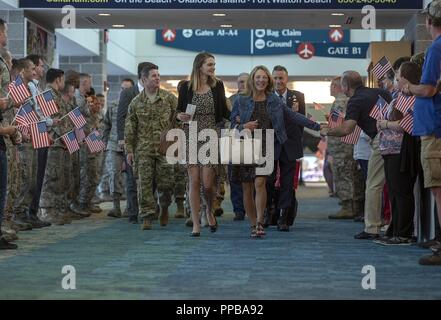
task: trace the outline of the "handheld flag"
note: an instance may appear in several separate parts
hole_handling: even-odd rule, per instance
[[[65,144],[70,154],[71,154],[79,150],[80,148],[80,147],[76,138],[76,136],[74,132],[72,131],[66,134],[61,137],[62,140]]]
[[[10,95],[14,102],[17,105],[21,103],[27,99],[31,98],[32,96],[29,90],[20,75],[18,75],[15,80],[9,84],[8,88]]]
[[[34,123],[30,125],[31,131],[32,142],[34,149],[44,148],[50,146],[50,142],[49,138],[48,129],[45,121],[40,121],[42,122]]]
[[[58,112],[58,107],[54,99],[53,94],[51,89],[50,89],[36,96],[36,99],[40,107],[43,114],[47,117],[49,117],[54,114]]]
[[[378,79],[381,79],[388,71],[393,69],[393,68],[390,62],[386,56],[383,56],[375,66],[373,67],[372,72],[374,76]]]
[[[76,108],[68,113],[69,118],[70,118],[73,123],[75,127],[75,128],[79,129],[83,127],[86,125],[86,121],[79,108],[78,106],[77,108]]]

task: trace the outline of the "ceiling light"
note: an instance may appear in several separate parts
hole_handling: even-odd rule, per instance
[[[112,27],[117,28],[123,28],[126,26],[123,24],[113,24]]]
[[[340,28],[343,26],[339,25],[329,25],[330,28]]]
[[[332,13],[332,16],[343,16],[346,14],[342,13]]]
[[[224,13],[214,13],[213,16],[218,17],[224,17],[227,15]]]
[[[234,27],[230,24],[223,24],[219,26],[222,28],[230,28]]]
[[[110,16],[112,15],[109,13],[101,13],[97,15],[100,16],[104,16],[102,17],[107,16],[105,17]]]

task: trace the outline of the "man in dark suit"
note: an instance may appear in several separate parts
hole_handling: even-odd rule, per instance
[[[141,77],[141,72],[143,68],[152,64],[148,62],[143,62],[138,65],[138,82],[133,87],[125,89],[121,92],[118,106],[117,117],[117,130],[118,144],[121,149],[124,149],[124,136],[125,122],[129,105],[132,101],[144,88],[139,80]],[[127,210],[129,217],[129,223],[138,223],[138,210],[137,189],[136,180],[134,176],[132,167],[128,165],[126,157],[124,157],[127,177],[126,189],[127,197]]]
[[[292,225],[297,214],[297,201],[295,196],[294,179],[297,159],[303,158],[303,127],[295,124],[291,124],[287,121],[288,117],[285,116],[285,127],[288,139],[282,147],[279,160],[280,170],[280,191],[276,192],[274,185],[275,174],[272,175],[274,179],[268,179],[267,187],[268,193],[268,207],[270,210],[272,199],[277,208],[269,224],[275,224],[278,217],[277,223],[279,231],[289,231],[289,226]],[[288,108],[305,115],[305,101],[304,94],[298,91],[287,89],[288,77],[288,73],[286,68],[282,66],[275,66],[272,73],[275,81],[276,94],[283,100]]]

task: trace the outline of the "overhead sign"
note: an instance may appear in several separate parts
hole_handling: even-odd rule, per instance
[[[305,59],[309,59],[314,56],[342,58],[350,58],[365,59],[367,54],[369,43],[354,43],[342,42],[336,43],[330,42],[329,35],[329,30],[306,30],[284,29],[280,30],[266,29],[247,30],[229,29],[191,29],[175,30],[175,37],[173,41],[169,41],[168,38],[164,38],[168,33],[171,38],[170,29],[156,30],[156,44],[168,47],[173,48],[197,52],[208,51],[215,54],[234,55],[253,55],[257,56],[272,55],[299,54],[299,56]],[[343,40],[349,40],[349,33],[343,31]],[[304,43],[312,44],[305,47]],[[298,52],[303,50],[303,56]],[[312,54],[308,52],[312,50]]]
[[[313,57],[315,53],[315,47],[310,43],[301,43],[297,48],[297,54],[303,59],[309,59]]]
[[[331,29],[329,32],[329,37],[332,43],[333,42],[338,43],[338,42],[342,42],[344,38],[344,31],[341,29]]]
[[[60,8],[67,5],[71,5],[77,8],[110,9],[197,9],[205,10],[216,9],[234,10],[235,9],[278,9],[282,10],[291,9],[309,10],[316,9],[324,9],[328,10],[337,9],[348,10],[355,9],[359,10],[366,5],[371,5],[378,9],[423,9],[423,0],[91,0],[87,1],[83,0],[19,0],[19,8]]]
[[[172,29],[164,29],[162,33],[162,37],[165,42],[173,42],[176,38],[176,30]]]

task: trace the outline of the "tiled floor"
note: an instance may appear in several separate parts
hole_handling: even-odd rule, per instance
[[[394,247],[383,247],[368,241],[354,240],[353,235],[362,230],[362,224],[349,221],[331,221],[327,219],[327,214],[336,212],[338,208],[337,201],[326,196],[326,190],[319,188],[305,188],[300,190],[300,214],[293,229],[288,233],[277,232],[273,227],[268,230],[266,238],[254,240],[249,238],[249,227],[247,221],[233,223],[230,203],[225,201],[224,206],[228,212],[220,219],[218,232],[210,233],[208,229],[204,229],[200,238],[189,238],[190,228],[184,226],[184,220],[171,219],[169,226],[161,228],[157,224],[152,231],[140,231],[139,225],[132,225],[123,220],[113,220],[102,214],[65,226],[53,227],[19,234],[18,251],[0,253],[0,299],[234,299],[441,299],[441,267],[425,267],[418,265],[419,257],[430,252],[414,246]],[[66,290],[62,289],[62,267],[70,264],[76,269],[76,290]],[[362,289],[362,268],[366,265],[374,265],[376,273],[376,290],[366,290]]]

